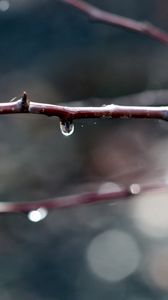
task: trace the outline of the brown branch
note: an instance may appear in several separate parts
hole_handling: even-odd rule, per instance
[[[100,202],[109,201],[113,201],[118,199],[129,198],[127,197],[131,195],[131,193],[129,189],[121,189],[121,190],[117,192],[105,193],[99,193],[101,194],[97,193],[99,192],[74,195],[63,197],[45,200],[28,202],[0,202],[0,213],[7,212],[28,212],[43,207],[41,208],[46,208],[47,210],[54,209],[66,208],[76,206],[83,204],[92,204]]]
[[[30,113],[31,114],[41,114],[49,116],[54,116],[59,117],[62,123],[68,122],[70,127],[70,122],[76,119],[97,118],[137,118],[160,119],[168,121],[168,106],[151,106],[153,107],[147,106],[128,106],[109,104],[111,105],[105,105],[97,107],[72,107],[68,106],[54,105],[42,103],[32,102],[29,100],[27,100],[27,96],[25,93],[22,98],[16,101],[12,102],[4,103],[0,103],[0,114]]]
[[[29,113],[38,114],[43,114],[49,116],[56,116],[65,121],[78,119],[95,118],[141,118],[158,119],[162,119],[168,121],[168,106],[155,107],[143,106],[121,106],[112,104],[100,107],[73,107],[53,105],[33,102],[30,102],[29,109]]]
[[[123,201],[127,200],[136,195],[150,190],[154,190],[158,189],[160,190],[168,186],[164,184],[156,185],[147,185],[141,186],[133,183],[130,187],[126,188],[118,186],[117,191],[105,192],[102,193],[99,189],[93,193],[89,193],[73,195],[44,200],[38,201],[16,202],[0,202],[0,213],[8,213],[27,212],[41,208],[44,208],[48,210],[55,209],[68,208],[77,206],[82,205],[86,205],[98,203],[113,202]]]
[[[105,24],[111,25],[142,34],[152,38],[161,42],[161,43],[168,44],[168,34],[155,26],[154,26],[149,23],[144,22],[140,22],[124,17],[104,11],[96,7],[81,0],[60,0],[70,5],[84,13],[88,16],[95,21],[104,23]]]

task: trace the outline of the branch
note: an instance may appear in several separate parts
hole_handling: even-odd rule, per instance
[[[94,107],[74,107],[55,105],[33,102],[31,102],[27,97],[27,95],[24,91],[23,97],[19,100],[7,103],[0,103],[0,114],[30,113],[31,114],[41,114],[49,116],[57,116],[60,120],[60,130],[64,136],[70,136],[74,131],[74,126],[73,122],[75,119],[98,118],[126,118],[133,119],[131,118],[155,119],[159,119],[163,120],[168,121],[168,106],[125,106],[112,104]]]
[[[141,186],[137,184],[132,184],[129,188],[117,187],[118,191],[104,192],[102,193],[99,189],[93,193],[89,193],[73,195],[45,200],[38,201],[16,202],[0,202],[0,213],[10,213],[29,212],[33,210],[36,210],[40,208],[44,208],[48,210],[55,209],[67,208],[76,206],[81,205],[85,205],[98,203],[111,202],[124,201],[129,199],[129,198],[146,191],[152,190],[161,189],[167,185],[151,185]]]
[[[14,102],[0,103],[0,114],[14,114],[19,113],[42,114],[48,116],[55,116],[59,118],[61,123],[61,127],[67,132],[72,128],[72,124],[73,120],[77,119],[96,118],[129,118],[160,119],[168,121],[168,106],[129,106],[117,105],[113,104],[94,107],[72,107],[68,106],[54,105],[42,103],[33,102],[28,99],[26,93],[24,93],[22,98]]]
[[[109,105],[98,107],[73,107],[54,105],[39,103],[34,102],[30,102],[28,112],[34,114],[43,114],[49,116],[56,116],[65,121],[78,119],[95,118],[143,118],[158,119],[162,119],[168,121],[168,106],[152,107],[148,106],[124,106],[111,104]],[[0,104],[0,109],[4,105]],[[16,104],[17,106],[17,101]],[[1,114],[1,109],[0,112]]]
[[[88,16],[95,21],[110,25],[111,25],[142,34],[152,38],[161,42],[161,43],[168,44],[168,34],[155,26],[154,26],[149,23],[144,22],[140,22],[124,17],[104,11],[96,7],[81,0],[60,0],[70,5],[84,13]]]
[[[130,190],[125,189],[121,189],[121,190],[117,192],[105,193],[101,193],[99,194],[98,192],[94,193],[82,194],[74,195],[63,197],[45,200],[28,202],[0,202],[0,213],[9,212],[27,212],[41,208],[46,208],[47,210],[54,209],[66,208],[76,206],[83,204],[92,204],[100,202],[109,201],[114,201],[114,200],[126,198],[131,195]]]

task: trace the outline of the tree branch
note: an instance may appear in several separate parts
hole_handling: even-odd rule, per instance
[[[41,208],[44,208],[48,210],[55,209],[59,209],[73,207],[80,205],[88,205],[97,203],[112,202],[125,201],[138,194],[151,190],[155,190],[159,189],[160,190],[168,186],[164,184],[156,185],[147,185],[141,186],[137,184],[131,184],[128,188],[122,187],[117,186],[117,191],[106,192],[102,192],[99,188],[95,193],[87,193],[67,196],[44,200],[37,201],[15,202],[0,202],[0,213],[12,213],[27,212]]]
[[[168,44],[168,34],[165,32],[156,27],[149,23],[144,22],[140,22],[124,17],[104,11],[96,7],[81,0],[59,0],[66,3],[70,5],[84,13],[92,19],[97,22],[101,22],[105,24],[111,25],[142,34],[152,38],[161,42],[161,43]]]
[[[27,99],[26,93],[24,93],[23,97],[17,101],[4,103],[0,103],[0,114],[30,113],[31,114],[41,114],[49,116],[54,116],[59,117],[62,122],[70,122],[76,119],[97,118],[135,118],[160,119],[168,121],[168,106],[129,106],[117,105],[113,104],[100,106],[96,107],[72,107],[68,106],[54,105],[42,103],[33,102]]]
[[[126,198],[131,195],[131,194],[130,190],[125,189],[121,189],[121,190],[117,192],[105,193],[99,193],[101,194],[97,193],[99,192],[74,195],[64,197],[56,198],[45,200],[38,201],[20,202],[0,202],[0,213],[7,212],[28,212],[32,210],[35,210],[42,207],[42,208],[46,208],[47,210],[54,209],[66,208],[76,206],[83,204],[92,204],[100,202],[109,201],[114,201],[114,200]]]

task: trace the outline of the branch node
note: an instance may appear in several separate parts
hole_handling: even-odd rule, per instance
[[[30,101],[27,96],[27,93],[25,92],[23,92],[23,95],[21,99],[21,108],[22,112],[29,112],[29,107]]]

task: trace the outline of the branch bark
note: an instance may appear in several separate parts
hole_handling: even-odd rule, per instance
[[[33,102],[27,99],[27,94],[25,103],[25,92],[23,97],[17,101],[4,103],[0,103],[0,114],[8,114],[23,113],[38,114],[42,114],[48,116],[54,116],[59,117],[61,121],[67,122],[72,121],[76,119],[97,118],[129,118],[160,119],[168,121],[168,106],[129,106],[117,105],[113,104],[100,106],[96,107],[75,107],[56,105],[47,104],[43,103]]]
[[[44,200],[38,201],[16,202],[0,202],[0,213],[10,213],[29,212],[33,210],[36,210],[40,208],[44,208],[48,210],[55,209],[59,209],[72,207],[80,205],[89,205],[97,203],[115,202],[122,201],[126,201],[132,197],[136,196],[136,195],[147,191],[152,190],[162,189],[168,187],[165,184],[140,186],[141,185],[133,184],[128,187],[118,187],[118,191],[104,192],[102,193],[99,189],[93,193],[89,193],[73,195]]]
[[[79,10],[88,16],[94,21],[99,22],[106,24],[111,25],[142,34],[152,38],[153,39],[157,40],[162,43],[167,44],[168,44],[168,33],[165,32],[161,30],[157,27],[149,23],[145,22],[140,22],[124,17],[104,11],[96,7],[81,0],[59,0],[70,5],[75,8]]]

